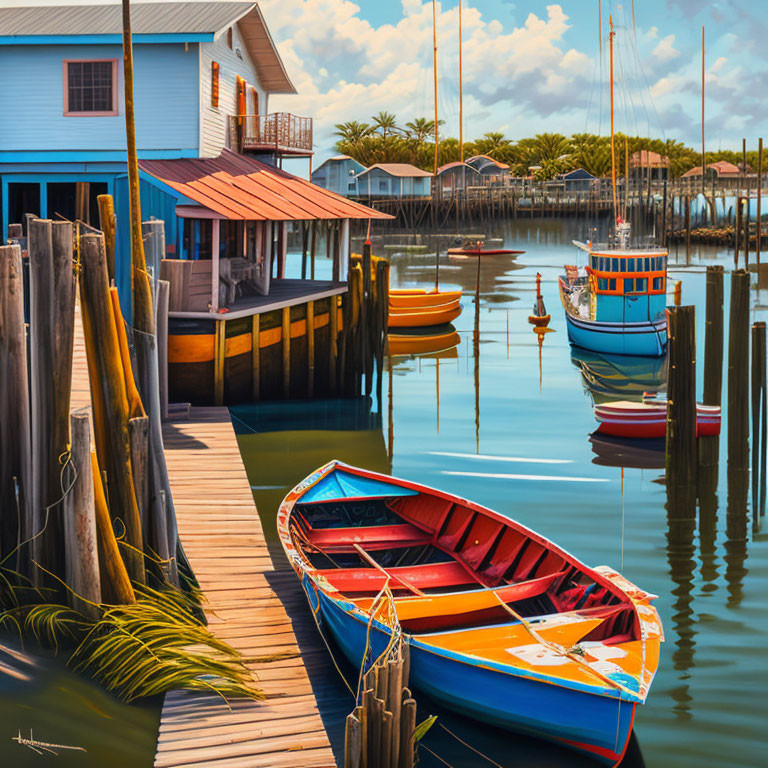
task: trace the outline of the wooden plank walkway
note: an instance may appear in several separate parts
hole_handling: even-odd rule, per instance
[[[208,600],[205,610],[212,632],[241,651],[257,674],[267,699],[261,702],[232,702],[231,709],[216,696],[180,691],[167,694],[163,708],[155,767],[202,766],[208,768],[315,767],[336,765],[285,603],[274,591],[287,576],[293,579],[293,600],[303,599],[293,572],[279,574],[274,571],[227,408],[193,408],[189,420],[164,425],[166,455],[181,539],[187,556]],[[275,654],[289,654],[289,658],[267,663],[256,659]],[[311,617],[304,610],[303,619],[311,623]]]
[[[327,653],[315,640],[316,631],[294,573],[274,571],[227,408],[192,409],[189,420],[163,425],[169,473],[182,544],[207,599],[205,610],[211,631],[240,651],[258,676],[260,686],[267,698],[262,701],[233,700],[228,706],[219,696],[187,691],[173,691],[166,696],[161,716],[155,765],[159,768],[178,766],[206,768],[334,768],[336,764],[307,671],[309,667],[328,671]],[[76,312],[72,398],[73,409],[91,405],[84,340],[78,305]],[[301,656],[296,634],[299,630],[313,639],[303,643]],[[288,657],[268,663],[258,659],[279,653]],[[317,687],[324,689],[323,673],[314,675]]]

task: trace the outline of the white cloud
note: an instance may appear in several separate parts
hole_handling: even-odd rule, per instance
[[[653,55],[661,61],[668,61],[675,58],[680,55],[680,52],[674,48],[675,34],[670,34],[662,39],[658,44],[653,51]]]
[[[262,2],[262,10],[300,95],[270,99],[270,109],[283,109],[314,116],[320,153],[331,147],[333,124],[351,119],[366,120],[381,109],[393,112],[403,121],[432,112],[432,4],[418,0],[402,0],[403,16],[395,23],[375,27],[360,15],[359,6],[349,0],[297,0],[291,3]],[[585,98],[580,85],[590,69],[589,56],[573,48],[566,49],[562,40],[571,23],[560,4],[551,4],[542,16],[530,13],[523,24],[509,29],[498,19],[484,17],[479,7],[465,6],[462,13],[463,41],[465,135],[471,136],[497,129],[503,123],[519,126],[521,115],[548,114],[573,108]],[[458,9],[453,1],[450,8],[437,3],[437,23],[441,119],[446,119],[446,134],[458,134]],[[329,73],[320,82],[317,76],[321,67]]]

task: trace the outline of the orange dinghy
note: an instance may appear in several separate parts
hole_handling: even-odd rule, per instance
[[[548,540],[506,516],[443,491],[332,461],[303,480],[285,497],[277,516],[277,528],[285,553],[300,580],[312,610],[354,666],[363,668],[386,648],[394,633],[410,646],[410,684],[456,711],[486,723],[548,739],[590,754],[610,766],[621,761],[631,734],[636,706],[644,702],[658,665],[662,628],[650,595],[607,566],[590,568]]]
[[[450,301],[432,306],[406,307],[396,307],[390,306],[388,324],[389,328],[408,327],[426,327],[450,323],[460,315],[461,309],[458,296]]]
[[[390,308],[406,308],[421,309],[460,300],[462,294],[462,290],[454,291],[442,291],[434,290],[430,291],[414,289],[391,289],[389,293],[389,302]]]

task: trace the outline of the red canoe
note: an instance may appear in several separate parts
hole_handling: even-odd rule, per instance
[[[665,400],[651,400],[643,402],[616,401],[595,406],[595,416],[599,423],[597,431],[602,434],[627,438],[664,438],[666,433],[667,404]],[[697,404],[697,437],[719,435],[721,424],[721,407]]]

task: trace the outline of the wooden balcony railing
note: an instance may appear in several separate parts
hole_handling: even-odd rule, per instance
[[[279,154],[312,155],[313,137],[313,118],[297,116],[289,113],[273,113],[266,115],[230,115],[230,136],[231,146],[238,151],[273,151]]]

